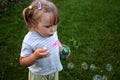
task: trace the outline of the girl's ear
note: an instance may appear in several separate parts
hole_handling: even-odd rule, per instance
[[[30,19],[31,20],[27,21],[27,25],[30,27],[34,27],[35,26],[35,22],[34,21]]]

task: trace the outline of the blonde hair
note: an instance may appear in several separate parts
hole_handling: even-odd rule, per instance
[[[26,24],[28,27],[28,28],[32,28],[32,24],[36,24],[41,20],[41,16],[45,13],[50,13],[52,16],[50,20],[51,20],[51,24],[53,25],[57,25],[59,21],[59,14],[57,9],[55,5],[49,0],[34,0],[29,7],[24,9],[22,14],[23,14],[24,19]],[[41,8],[39,11],[38,6],[39,2],[40,2],[42,7]]]

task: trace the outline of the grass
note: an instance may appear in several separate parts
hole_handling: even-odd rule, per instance
[[[120,79],[119,74],[120,76],[120,59],[120,37],[119,33],[120,29],[119,24],[120,26],[120,13],[119,15],[120,9],[120,2],[119,0],[113,1],[115,0],[58,0],[53,0],[54,4],[55,3],[59,10],[60,14],[60,22],[58,26],[58,31],[59,39],[60,39],[62,43],[68,45],[71,49],[71,56],[70,58],[66,60],[62,60],[62,63],[64,67],[63,71],[60,72],[60,80],[93,80],[93,76],[97,74],[102,76],[105,75],[108,77],[108,80],[118,80]],[[28,2],[18,5],[19,6],[14,6],[3,14],[0,18],[0,80],[27,80],[27,75],[28,73],[26,68],[20,66],[19,62],[19,58],[21,46],[22,41],[24,36],[28,31],[23,20],[21,13],[22,11],[30,2]],[[81,68],[81,64],[85,61],[88,65],[89,68],[91,64],[95,64],[97,68],[93,71],[89,69],[85,70]],[[71,62],[75,64],[73,69],[69,69],[67,68],[67,64]],[[112,71],[107,71],[106,69],[106,65],[111,63],[112,67]]]

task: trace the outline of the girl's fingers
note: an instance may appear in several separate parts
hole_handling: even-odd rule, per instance
[[[67,59],[70,55],[70,52],[66,57]]]
[[[47,48],[40,48],[38,49],[40,53],[43,52],[47,51]]]
[[[49,51],[45,51],[41,53],[38,53],[43,57],[48,57],[50,55]]]

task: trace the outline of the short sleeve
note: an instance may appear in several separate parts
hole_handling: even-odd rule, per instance
[[[31,46],[26,43],[23,42],[22,45],[22,47],[20,55],[22,57],[26,57],[32,54],[33,52],[32,48],[31,47]]]

